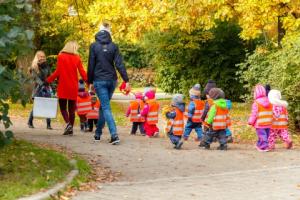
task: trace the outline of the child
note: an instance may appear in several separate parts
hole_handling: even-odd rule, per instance
[[[172,103],[173,111],[167,112],[166,114],[166,118],[169,119],[167,126],[166,131],[172,143],[174,144],[174,148],[176,149],[180,149],[183,143],[181,140],[182,135],[184,130],[184,116],[185,104],[183,101],[183,95],[181,94],[177,94],[173,96]]]
[[[145,117],[144,129],[147,137],[153,137],[158,136],[159,132],[159,130],[156,124],[158,123],[158,119],[159,105],[155,98],[155,91],[153,90],[148,90],[145,94],[145,95],[144,99],[145,103],[144,107],[141,113],[141,116]]]
[[[81,78],[79,81],[79,87],[78,85],[79,90],[77,100],[77,113],[80,119],[80,129],[83,133],[84,132],[86,131],[88,126],[86,117],[87,113],[91,110],[91,98],[88,92],[85,91],[84,81]]]
[[[285,100],[281,100],[281,95],[280,91],[276,90],[270,90],[268,97],[270,102],[273,106],[273,119],[272,126],[270,132],[269,139],[268,137],[269,144],[269,148],[270,150],[275,148],[275,141],[277,137],[279,137],[285,142],[286,146],[287,150],[288,149],[292,148],[292,142],[290,137],[288,133],[288,115],[287,108],[288,104]]]
[[[200,100],[200,84],[196,84],[191,88],[189,92],[190,96],[190,102],[186,110],[187,110],[186,113],[188,119],[185,127],[184,134],[184,140],[187,140],[192,130],[195,129],[196,133],[197,133],[197,137],[196,141],[201,141],[202,139],[202,124],[201,117],[204,109],[205,103],[204,101]]]
[[[136,100],[131,101],[126,114],[126,117],[129,117],[130,114],[130,120],[132,123],[131,135],[135,135],[137,131],[138,127],[140,131],[140,132],[143,136],[145,135],[144,126],[145,118],[139,114],[142,112],[140,111],[144,109],[143,95],[141,92],[137,92],[134,94]]]
[[[97,124],[99,117],[99,110],[101,105],[99,100],[96,96],[94,92],[90,92],[91,98],[91,109],[87,114],[86,116],[88,125],[88,131],[91,132],[93,131],[93,126],[95,125],[97,128]]]
[[[256,85],[254,91],[254,97],[255,101],[252,105],[252,110],[251,115],[248,121],[248,124],[251,125],[256,128],[256,132],[258,137],[258,141],[257,142],[256,147],[258,151],[268,151],[268,139],[272,122],[273,115],[272,114],[272,106],[269,101],[266,95],[266,91],[263,85]]]
[[[218,148],[220,150],[227,150],[226,129],[229,125],[230,127],[230,122],[227,105],[226,103],[225,96],[224,92],[219,88],[214,88],[209,91],[209,97],[213,99],[215,103],[211,106],[209,110],[207,120],[206,118],[205,123],[209,128],[204,140],[204,147],[205,149],[209,149],[214,137],[218,138],[220,145]]]

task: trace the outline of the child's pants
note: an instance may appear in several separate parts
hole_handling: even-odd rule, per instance
[[[256,131],[258,139],[256,146],[261,150],[263,150],[267,149],[269,145],[268,146],[268,141],[270,130],[270,128],[257,128]]]
[[[131,134],[136,134],[138,127],[139,129],[141,134],[145,135],[144,124],[144,122],[133,122],[132,125]]]
[[[155,125],[157,124],[148,124],[146,121],[144,124],[144,129],[147,136],[151,137],[157,132],[159,132],[159,130],[157,126]]]
[[[189,120],[188,120],[185,127],[184,134],[184,138],[188,138],[192,130],[195,129],[195,130],[197,134],[197,137],[200,141],[202,138],[203,133],[202,128],[202,124],[200,123],[195,123]]]
[[[98,119],[88,119],[88,123],[89,131],[93,131],[93,126],[94,124],[96,128],[97,127]]]
[[[218,138],[218,140],[220,144],[220,145],[224,145],[224,147],[227,143],[226,134],[225,128],[224,130],[210,130],[206,132],[205,139],[204,139],[206,144],[208,144],[208,145],[212,143],[214,138]]]
[[[279,137],[287,144],[291,143],[291,139],[288,133],[288,130],[286,129],[271,129],[270,132],[268,139],[269,145],[270,148],[274,148],[275,146],[276,137],[277,138]]]
[[[170,133],[168,134],[171,141],[174,145],[177,145],[180,140],[181,140],[181,136],[174,135],[173,133]]]

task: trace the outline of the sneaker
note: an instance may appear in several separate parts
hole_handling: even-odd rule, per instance
[[[261,152],[267,152],[271,150],[269,149],[270,148],[262,149],[257,146],[255,146],[258,151]]]
[[[94,140],[98,142],[99,140],[100,142],[100,136],[96,136],[95,134],[94,139]]]
[[[118,136],[114,136],[116,137],[111,137],[111,139],[109,143],[113,145],[119,144],[120,142],[120,140]]]
[[[72,132],[73,135],[73,129],[72,125],[68,123],[64,131],[63,135],[68,135]]]
[[[286,143],[286,149],[290,149],[294,146],[293,145],[292,141],[288,143]]]
[[[227,145],[221,145],[216,149],[221,150],[227,150]]]
[[[175,145],[175,149],[176,149],[178,150],[182,148],[180,147],[184,144],[182,143],[184,142],[180,141]]]
[[[205,142],[203,141],[201,141],[199,145],[199,147],[205,147]]]

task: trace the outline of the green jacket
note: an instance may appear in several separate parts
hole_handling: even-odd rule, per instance
[[[217,99],[219,100],[214,100],[214,105],[212,105],[208,113],[208,119],[207,117],[206,123],[211,124],[212,124],[217,111],[216,106],[221,107],[219,108],[226,109],[227,107],[226,100],[224,99]]]

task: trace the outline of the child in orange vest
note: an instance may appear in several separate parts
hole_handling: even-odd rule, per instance
[[[141,112],[143,109],[144,108],[143,95],[141,92],[136,92],[135,95],[135,100],[131,101],[126,114],[126,118],[130,116],[130,120],[132,123],[131,135],[135,135],[137,131],[138,127],[140,131],[140,132],[144,137],[145,133],[144,126],[145,119],[142,115],[141,117]]]
[[[159,105],[155,98],[155,91],[153,90],[148,90],[145,94],[144,98],[145,104],[143,109],[141,112],[141,116],[145,117],[144,129],[147,137],[153,137],[158,136],[159,132],[159,130],[157,126],[158,121]]]
[[[203,132],[202,129],[202,122],[201,117],[203,113],[205,104],[205,102],[200,99],[201,92],[200,91],[200,84],[196,84],[189,90],[190,100],[189,104],[187,107],[186,112],[186,116],[188,119],[185,128],[184,133],[184,137],[183,135],[184,140],[187,140],[192,130],[195,129],[196,133],[197,133],[197,137],[196,141],[201,141]]]
[[[258,141],[257,142],[256,147],[258,151],[269,151],[268,139],[269,137],[270,129],[272,125],[273,114],[272,111],[272,106],[267,97],[265,88],[261,85],[256,85],[254,91],[254,98],[255,100],[253,104],[252,103],[252,108],[251,115],[248,121],[248,124],[254,126],[252,127],[256,128],[256,132],[258,137]]]
[[[88,131],[91,132],[93,131],[94,124],[97,128],[97,124],[99,117],[99,110],[101,105],[99,100],[96,96],[94,92],[90,92],[91,98],[91,110],[88,112],[86,116],[88,124]]]
[[[181,94],[177,94],[173,96],[172,101],[172,106],[174,109],[175,110],[166,113],[166,118],[169,119],[167,126],[166,131],[172,143],[174,144],[174,148],[176,149],[180,149],[183,143],[181,140],[184,130],[184,116],[185,104],[183,101],[183,95]]]
[[[209,91],[209,97],[213,99],[214,100],[214,104],[210,107],[208,114],[208,116],[205,121],[205,125],[209,127],[209,130],[208,130],[204,140],[204,147],[205,149],[209,149],[214,137],[218,138],[220,145],[218,148],[220,150],[227,150],[226,128],[231,125],[230,124],[230,120],[228,112],[227,104],[225,99],[225,95],[223,91],[219,88],[214,88]]]
[[[89,93],[85,91],[84,81],[81,78],[79,81],[78,89],[79,88],[76,105],[77,109],[77,115],[79,116],[80,120],[80,130],[84,132],[85,131],[87,130],[88,126],[86,115],[91,109],[91,99]]]
[[[268,98],[270,102],[273,106],[273,119],[269,137],[268,140],[269,144],[269,148],[270,150],[275,148],[275,142],[277,137],[280,137],[285,143],[287,149],[293,148],[292,147],[292,141],[289,135],[288,130],[288,115],[287,108],[288,104],[285,100],[281,100],[281,92],[277,90],[270,90],[269,95],[268,93]]]

